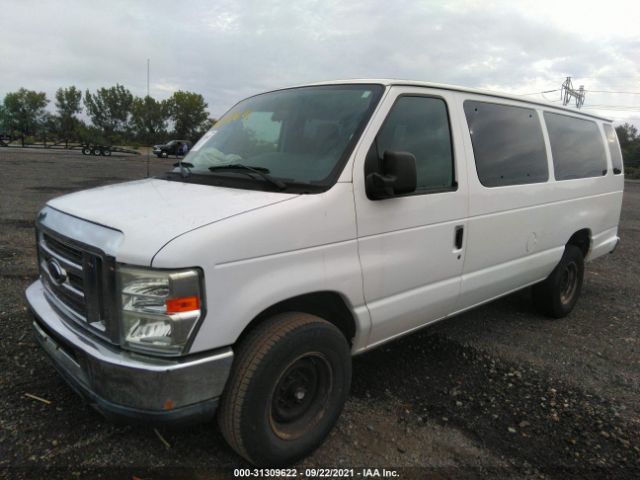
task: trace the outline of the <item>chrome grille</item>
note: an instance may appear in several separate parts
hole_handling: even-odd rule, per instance
[[[39,269],[48,299],[60,313],[77,324],[113,342],[113,336],[107,327],[110,314],[109,304],[113,270],[105,267],[110,261],[99,252],[90,250],[49,230],[38,229],[37,238]]]

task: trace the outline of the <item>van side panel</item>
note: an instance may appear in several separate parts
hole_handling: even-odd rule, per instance
[[[470,198],[468,228],[468,241],[458,310],[462,310],[546,278],[561,258],[566,243],[576,231],[587,228],[590,232],[592,247],[587,259],[591,259],[612,250],[617,240],[617,230],[622,200],[623,179],[621,175],[613,175],[610,159],[607,154],[608,173],[601,177],[556,181],[553,174],[553,165],[546,131],[543,127],[549,166],[550,180],[542,183],[487,188],[478,180],[470,135],[465,135]],[[493,101],[484,96],[459,94],[459,109],[465,99]],[[531,108],[527,103],[499,99],[494,102]],[[543,108],[536,106],[541,122]]]

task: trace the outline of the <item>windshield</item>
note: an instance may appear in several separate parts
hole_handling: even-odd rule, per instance
[[[381,95],[383,88],[379,85],[352,85],[315,86],[276,91],[249,98],[239,103],[224,115],[192,148],[183,161],[182,172],[188,167],[189,176],[211,176],[231,178],[241,176],[267,189],[274,178],[285,185],[302,184],[330,187],[335,181]],[[271,181],[265,181],[264,175],[258,175],[256,170],[271,177]],[[181,172],[181,168],[176,166],[174,173]]]

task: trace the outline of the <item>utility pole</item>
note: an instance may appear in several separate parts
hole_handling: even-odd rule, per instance
[[[147,156],[146,175],[147,179],[150,175],[150,148],[151,150],[150,141],[150,137],[148,128],[150,119],[149,118],[149,111],[147,106],[146,110],[147,130]],[[147,58],[147,97],[150,97],[149,79],[150,77],[150,60],[151,59]],[[145,99],[145,105],[150,100]]]
[[[564,106],[568,105],[572,98],[575,98],[575,103],[577,109],[581,108],[584,103],[585,97],[585,92],[583,84],[577,89],[574,88],[572,84],[571,77],[566,77],[566,79],[563,83],[561,89],[561,99]]]

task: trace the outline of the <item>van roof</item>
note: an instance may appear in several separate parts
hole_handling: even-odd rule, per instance
[[[317,82],[309,85],[353,84],[381,84],[387,86],[414,86],[456,91],[484,95],[499,98],[509,99],[543,106],[557,110],[565,111],[568,113],[590,117],[609,122],[613,121],[608,118],[574,109],[564,107],[548,102],[533,99],[519,95],[467,87],[429,82],[397,79],[348,79],[346,80],[340,80]]]

